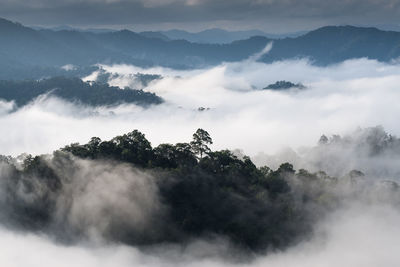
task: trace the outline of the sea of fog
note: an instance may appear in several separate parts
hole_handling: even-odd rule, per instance
[[[314,66],[305,60],[279,62],[271,64],[264,64],[250,60],[236,63],[227,63],[208,69],[180,71],[158,67],[147,69],[124,65],[100,66],[106,71],[113,74],[109,84],[123,87],[136,84],[132,74],[140,73],[159,74],[165,78],[149,84],[144,90],[156,93],[165,100],[164,104],[147,108],[130,105],[122,105],[115,107],[99,107],[93,108],[66,103],[58,99],[43,97],[15,112],[10,112],[13,107],[12,103],[0,102],[0,123],[3,129],[0,141],[1,153],[15,155],[22,153],[40,154],[47,153],[72,142],[86,143],[93,135],[105,139],[137,129],[143,132],[153,145],[189,141],[194,131],[199,127],[208,131],[214,140],[213,149],[240,149],[247,155],[254,156],[261,152],[271,154],[287,147],[295,149],[316,144],[321,135],[345,134],[360,128],[382,125],[387,132],[396,135],[400,135],[400,127],[398,122],[400,91],[398,87],[400,80],[400,64],[387,64],[365,59],[358,59],[323,68]],[[275,91],[259,90],[279,80],[287,80],[295,83],[300,82],[307,86],[306,90]],[[94,80],[97,74],[94,73],[84,80]],[[199,107],[210,108],[200,113]]]
[[[241,62],[225,63],[211,68],[184,71],[158,67],[146,69],[127,65],[100,65],[102,71],[111,74],[109,83],[122,88],[126,86],[141,87],[133,75],[137,73],[162,75],[163,79],[153,81],[142,90],[156,93],[166,101],[162,104],[145,108],[127,104],[109,107],[89,107],[66,102],[55,98],[43,96],[26,106],[15,111],[12,103],[0,101],[0,123],[2,131],[0,137],[0,154],[17,156],[22,153],[40,154],[49,153],[67,144],[75,142],[86,143],[93,135],[106,139],[137,129],[144,133],[154,146],[163,143],[173,143],[190,141],[193,133],[197,128],[207,129],[213,139],[212,150],[231,149],[250,156],[260,165],[272,163],[271,155],[278,155],[282,161],[290,159],[289,155],[282,152],[288,150],[299,154],[316,145],[321,135],[351,135],[358,130],[379,125],[390,134],[400,136],[400,126],[398,122],[400,91],[400,65],[395,62],[388,64],[366,59],[349,60],[339,64],[326,67],[316,67],[306,60],[285,61],[268,64],[257,62],[257,56]],[[0,228],[0,266],[82,266],[86,267],[99,266],[208,266],[213,267],[244,266],[298,267],[329,266],[373,267],[378,266],[399,266],[400,211],[395,203],[371,201],[367,203],[356,201],[344,206],[315,225],[315,234],[307,240],[285,251],[275,251],[237,263],[228,243],[223,240],[218,241],[196,240],[183,246],[165,244],[145,249],[100,242],[86,242],[69,246],[62,245],[41,233],[22,234]],[[384,168],[392,170],[391,175],[397,173],[400,155],[390,155],[382,158],[354,159],[359,156],[348,152],[343,155],[343,162],[354,162],[354,166],[341,165],[331,169],[334,174],[337,169],[368,166],[365,171],[377,174]],[[266,86],[280,80],[285,80],[306,85],[306,89],[281,91],[261,90]],[[88,81],[96,80],[100,72],[95,72],[89,76],[81,78]],[[313,166],[303,161],[304,167]],[[206,110],[199,111],[200,106]]]

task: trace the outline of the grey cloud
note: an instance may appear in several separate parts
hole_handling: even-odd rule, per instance
[[[295,22],[305,27],[310,27],[321,24],[341,24],[345,23],[360,24],[373,24],[396,23],[400,10],[400,0],[346,0],[332,1],[310,0],[301,1],[297,0],[233,0],[229,1],[217,0],[131,0],[73,0],[51,1],[46,0],[22,1],[16,1],[2,0],[0,4],[0,15],[30,24],[47,24],[51,25],[62,24],[91,25],[125,25],[173,23],[177,24],[194,23],[217,26],[223,22],[233,22],[242,27],[259,25],[259,28],[264,28],[268,25],[290,25]]]

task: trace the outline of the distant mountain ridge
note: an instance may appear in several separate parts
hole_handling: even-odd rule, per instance
[[[280,39],[290,37],[297,37],[306,33],[306,31],[293,33],[281,34],[269,34],[259,30],[250,30],[234,31],[230,31],[214,28],[194,33],[181,30],[174,30],[164,31],[158,32],[172,40],[186,40],[192,42],[199,43],[203,43],[224,44],[234,42],[234,41],[248,39],[254,36],[260,36],[272,39]]]
[[[114,32],[98,33],[71,31],[65,30],[60,31],[44,30],[35,30],[16,23],[1,19],[0,24],[0,79],[13,79],[40,78],[44,76],[64,75],[60,69],[63,66],[71,64],[83,69],[98,63],[109,64],[116,64],[121,63],[142,66],[151,66],[158,65],[167,67],[184,69],[202,67],[218,64],[224,61],[233,61],[242,60],[264,48],[267,42],[264,38],[255,38],[244,41],[239,41],[225,45],[203,44],[196,44],[181,40],[170,41],[146,36],[127,30],[123,30]]]
[[[309,31],[302,31],[290,33],[274,34],[266,33],[260,30],[252,30],[230,31],[218,28],[213,28],[197,32],[190,32],[183,30],[174,29],[163,31],[148,31],[138,32],[140,35],[151,38],[158,38],[164,40],[185,40],[193,43],[212,44],[225,44],[240,40],[248,39],[254,36],[261,36],[273,39],[281,39],[289,37],[297,37],[305,34]],[[38,30],[67,31],[89,32],[94,33],[100,33],[115,32],[118,30],[103,28],[86,28],[72,27],[68,25],[62,25],[54,27],[32,27],[33,29]]]
[[[94,64],[132,64],[144,67],[157,65],[166,67],[182,69],[198,68],[211,66],[226,62],[243,60],[263,50],[269,42],[273,42],[273,46],[270,52],[261,57],[260,61],[268,63],[281,60],[300,58],[308,58],[314,65],[326,65],[338,63],[344,60],[363,57],[380,61],[387,62],[400,57],[400,32],[384,31],[373,28],[363,28],[351,26],[334,26],[324,27],[295,38],[273,39],[260,36],[256,36],[226,44],[206,44],[194,43],[184,40],[170,40],[166,38],[159,38],[159,33],[140,34],[127,30],[100,33],[69,31],[36,30],[0,18],[0,79],[14,79],[39,78],[74,73],[60,68],[65,65],[71,64],[77,67],[75,72],[83,74]]]
[[[326,26],[310,32],[302,36],[295,38],[289,38],[282,40],[276,41],[274,46],[270,53],[264,56],[261,60],[266,62],[270,62],[292,58],[297,58],[306,57],[318,65],[327,65],[341,62],[345,60],[356,58],[364,58],[374,59],[383,62],[387,62],[400,57],[400,32],[388,31],[383,31],[372,27],[366,28],[351,26]]]

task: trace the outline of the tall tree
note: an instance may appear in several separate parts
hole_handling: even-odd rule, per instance
[[[210,136],[208,132],[200,128],[193,134],[193,140],[190,144],[194,153],[201,156],[199,157],[202,158],[204,153],[207,153],[211,151],[208,145],[213,144],[212,138]]]

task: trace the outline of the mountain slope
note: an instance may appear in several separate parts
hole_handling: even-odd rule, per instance
[[[400,32],[382,31],[375,28],[363,28],[351,26],[329,26],[318,29],[298,38],[289,38],[276,41],[274,46],[270,53],[264,56],[262,60],[266,62],[298,57],[309,57],[315,64],[322,65],[326,65],[343,61],[348,59],[365,57],[370,59],[374,59],[385,62],[392,60],[400,56]]]
[[[262,49],[268,41],[264,38],[252,39],[225,45],[207,44],[196,44],[183,40],[177,40],[171,41],[144,35],[125,30],[103,33],[95,33],[61,30],[63,31],[35,30],[2,19],[0,27],[0,72],[8,73],[10,69],[20,69],[24,71],[28,69],[35,70],[39,68],[59,68],[67,64],[71,64],[84,67],[99,63],[109,64],[114,63],[123,63],[144,66],[159,65],[176,68],[186,68],[207,66],[225,61],[241,60]],[[13,77],[4,77],[0,75],[4,79]]]
[[[225,44],[240,40],[248,39],[254,36],[260,36],[273,39],[279,39],[287,37],[297,37],[307,32],[301,32],[282,34],[269,34],[259,30],[228,31],[222,29],[214,28],[194,33],[181,30],[171,30],[160,32],[159,33],[167,37],[172,40],[186,40],[191,42],[200,43],[204,43]]]
[[[392,60],[400,56],[400,32],[382,31],[375,28],[364,28],[348,26],[333,27],[324,27],[295,38],[288,38],[275,40],[260,36],[225,44],[208,44],[192,43],[185,40],[169,40],[165,38],[157,38],[158,34],[150,33],[141,34],[126,30],[99,33],[70,31],[35,30],[16,23],[1,19],[0,24],[0,79],[36,79],[44,77],[63,75],[71,76],[80,75],[85,75],[92,65],[100,63],[107,64],[132,64],[140,66],[151,66],[158,65],[166,67],[185,69],[192,68],[206,67],[226,62],[243,60],[260,51],[270,42],[274,42],[273,49],[259,60],[264,62],[307,57],[316,65],[327,65],[337,63],[348,59],[365,57],[385,62]],[[76,65],[76,72],[62,70],[61,67],[68,64]]]
[[[116,87],[109,86],[101,83],[87,83],[77,78],[70,78],[57,77],[38,81],[0,81],[0,99],[8,101],[13,101],[18,107],[22,107],[40,96],[47,95],[54,96],[70,102],[76,102],[87,105],[93,106],[116,105],[122,103],[133,103],[142,106],[147,106],[155,104],[159,104],[163,102],[161,98],[154,94],[140,90],[135,90],[128,88],[123,90]]]
[[[173,40],[187,40],[191,42],[200,43],[208,43],[221,44],[230,43],[239,40],[247,39],[253,36],[263,36],[267,35],[264,32],[256,30],[244,31],[228,31],[220,29],[214,28],[216,29],[210,29],[195,33],[193,33],[181,30],[171,30],[162,32],[164,35]]]

